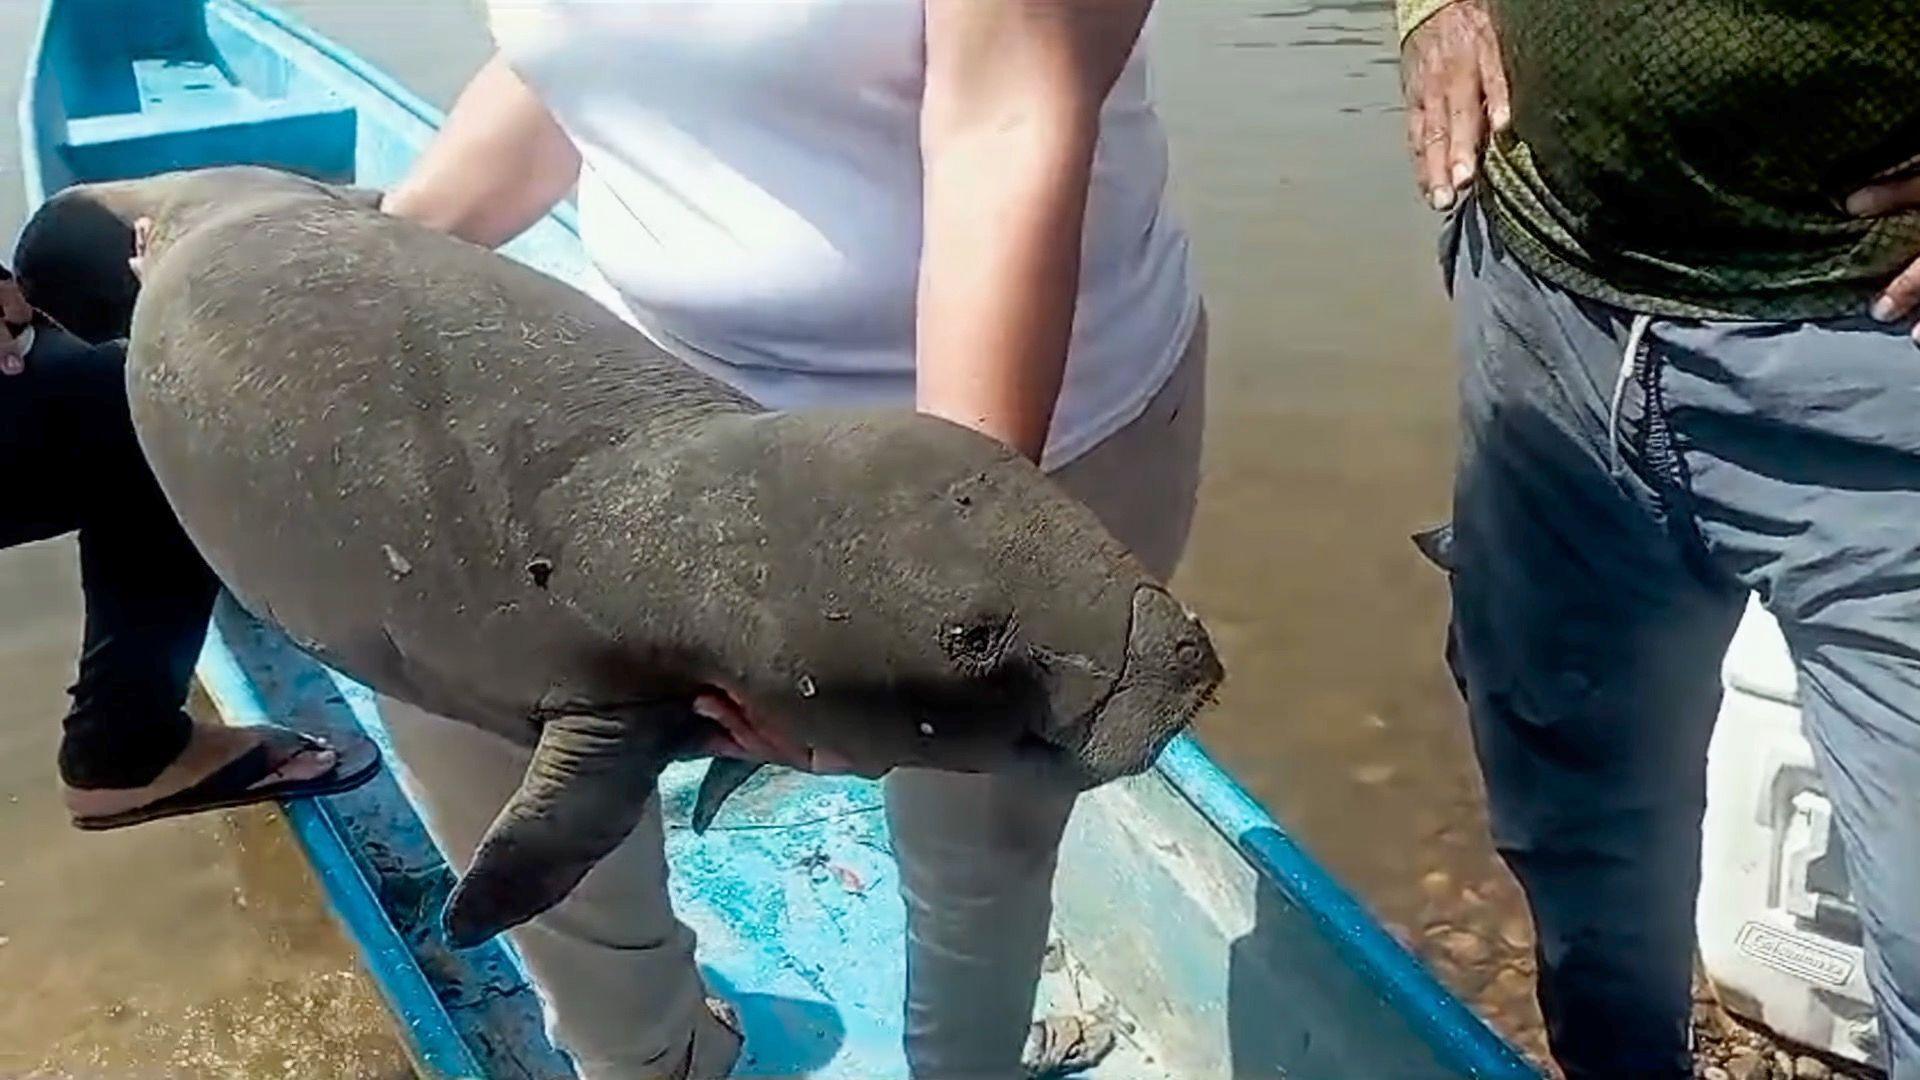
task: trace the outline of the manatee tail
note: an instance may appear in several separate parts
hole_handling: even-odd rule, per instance
[[[704,833],[711,824],[725,800],[745,784],[747,780],[764,767],[763,763],[723,757],[714,757],[702,780],[691,815],[691,827],[696,834]]]
[[[543,912],[566,896],[590,868],[623,840],[639,821],[669,758],[665,735],[675,727],[674,721],[565,715],[546,722],[525,778],[482,839],[468,869],[452,890],[442,916],[449,941],[458,949],[474,946]]]

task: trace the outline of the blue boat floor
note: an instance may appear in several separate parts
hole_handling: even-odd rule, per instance
[[[677,914],[697,935],[697,958],[710,989],[736,1007],[748,1039],[735,1076],[876,1078],[907,1075],[901,1044],[905,915],[878,783],[850,777],[820,777],[774,769],[763,770],[729,799],[706,834],[694,834],[688,823],[705,763],[687,762],[669,767],[660,784],[671,897]],[[1036,1012],[1088,1012],[1111,1021],[1121,1033],[1114,1050],[1097,1068],[1078,1074],[1093,1080],[1158,1080],[1174,1075],[1156,1062],[1148,1037],[1074,957],[1071,945],[1055,935],[1050,940]],[[333,679],[361,725],[395,761],[372,694],[335,673]]]
[[[877,783],[766,770],[733,797],[704,837],[686,826],[703,766],[691,762],[672,769],[661,785],[675,909],[699,937],[699,957],[714,987],[738,1007],[749,1037],[738,1075],[783,1076],[813,1073],[865,1077],[905,1075],[900,1039],[904,973],[904,909]],[[1088,1076],[1142,1078],[1171,1075],[1153,1064],[1153,1052],[1109,997],[1075,960],[1069,945],[1056,937],[1050,942],[1039,1010],[1089,1011],[1110,1018],[1125,1032],[1113,1054]]]

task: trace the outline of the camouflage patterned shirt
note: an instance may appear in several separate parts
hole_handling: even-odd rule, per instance
[[[1815,318],[1862,311],[1879,287],[1920,254],[1920,212],[1861,221],[1846,213],[1844,199],[1862,185],[1920,167],[1920,3],[1913,0],[1487,0],[1498,30],[1513,94],[1513,125],[1487,152],[1483,199],[1496,228],[1537,274],[1569,290],[1634,310],[1669,316],[1771,319]],[[1443,2],[1398,0],[1402,36]]]

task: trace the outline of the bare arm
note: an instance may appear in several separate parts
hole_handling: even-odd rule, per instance
[[[533,225],[567,194],[579,177],[580,157],[574,145],[530,87],[497,54],[481,68],[460,95],[441,130],[407,176],[384,198],[381,209],[488,247],[502,245]]]
[[[925,227],[918,310],[918,406],[922,411],[976,428],[1037,460],[1042,452],[1062,381],[1078,290],[1082,232],[1101,105],[1126,64],[1153,0],[925,0],[927,73],[922,119]]]

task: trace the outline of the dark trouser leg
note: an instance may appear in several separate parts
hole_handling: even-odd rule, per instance
[[[142,476],[129,479],[125,508],[90,521],[80,532],[79,542],[86,615],[85,639],[59,757],[62,778],[69,784],[81,788],[128,787],[150,783],[186,744],[189,722],[183,711],[219,584],[183,533],[143,467]]]
[[[1719,697],[1718,665],[1740,610],[1742,591],[1710,572],[1689,530],[1668,504],[1663,438],[1647,424],[1644,394],[1626,410],[1620,474],[1611,471],[1609,406],[1630,328],[1626,316],[1548,288],[1517,267],[1470,209],[1461,221],[1450,261],[1462,359],[1463,444],[1456,483],[1451,657],[1468,709],[1487,787],[1495,842],[1527,893],[1537,929],[1541,1001],[1554,1054],[1570,1077],[1690,1077],[1689,996],[1706,748]]]
[[[1662,329],[1655,346],[1661,386],[1684,457],[1702,532],[1723,564],[1755,588],[1779,620],[1797,664],[1806,727],[1840,830],[1850,885],[1861,907],[1869,982],[1875,993],[1894,1080],[1920,1079],[1920,377],[1920,352],[1901,330],[1860,318],[1794,325],[1684,324]]]
[[[93,347],[43,325],[24,374],[0,377],[0,482],[0,545],[10,546],[78,530],[87,628],[60,755],[62,778],[77,787],[130,787],[153,780],[187,743],[190,723],[182,711],[218,585],[183,533],[154,482],[135,441],[125,398],[123,348],[117,343]]]

